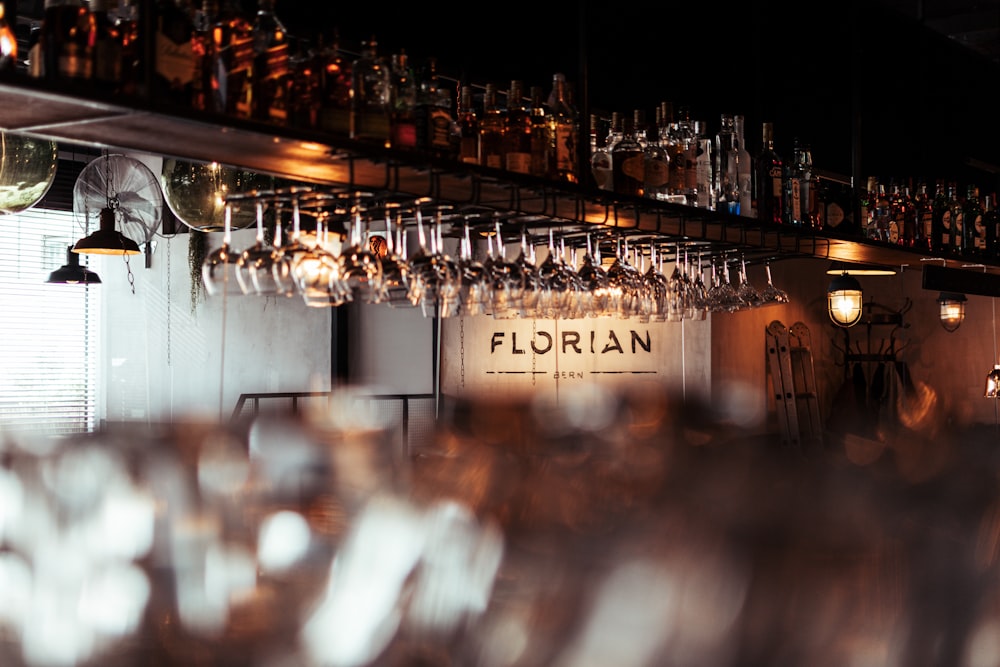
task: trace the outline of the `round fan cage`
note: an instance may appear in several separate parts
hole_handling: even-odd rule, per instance
[[[74,185],[73,198],[74,217],[85,235],[99,229],[101,210],[109,208],[115,212],[116,230],[136,242],[145,253],[147,268],[150,263],[154,238],[161,225],[164,201],[162,191],[156,175],[142,162],[129,156],[118,154],[108,154],[93,160],[82,169]]]

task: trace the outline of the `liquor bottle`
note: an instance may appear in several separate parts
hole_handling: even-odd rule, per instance
[[[883,182],[877,182],[877,188],[874,195],[874,206],[871,220],[870,231],[872,240],[888,243],[890,236],[890,228],[892,219],[891,212],[891,202],[888,190]]]
[[[351,131],[351,119],[353,78],[352,61],[344,57],[339,47],[339,35],[335,30],[329,44],[324,43],[321,36],[318,48],[320,62],[319,67],[320,91],[318,122],[321,130],[343,136],[349,136]]]
[[[298,48],[294,51],[290,61],[291,73],[289,88],[289,125],[300,128],[313,129],[319,127],[320,95],[320,77],[321,61],[319,53],[314,49],[310,49],[305,39],[300,39]]]
[[[1000,214],[997,209],[996,193],[991,193],[983,198],[983,222],[986,239],[986,259],[996,259],[1000,250],[998,247],[998,239],[1000,239]]]
[[[436,58],[430,57],[425,60],[417,97],[416,115],[417,135],[417,147],[432,155],[444,158],[454,157],[454,146],[451,136],[451,131],[453,120],[451,95],[449,89],[441,85],[438,74]]]
[[[553,75],[552,89],[548,99],[549,142],[553,157],[552,161],[553,171],[549,177],[554,180],[574,183],[579,182],[578,167],[578,142],[580,134],[578,113],[570,98],[564,74],[558,72]]]
[[[509,171],[517,173],[527,174],[531,173],[531,148],[532,126],[531,111],[524,98],[524,92],[522,80],[511,80],[507,98],[506,112],[504,116],[504,168]]]
[[[952,244],[952,233],[951,208],[949,204],[951,198],[950,185],[939,179],[936,185],[935,195],[932,204],[932,212],[933,216],[932,223],[932,251],[943,254],[949,254]]]
[[[18,63],[17,58],[17,41],[13,30],[10,23],[5,16],[5,6],[3,2],[0,2],[0,72],[5,72],[14,71],[17,67]]]
[[[601,118],[598,114],[591,114],[590,121],[592,142],[590,156],[593,185],[599,189],[609,191],[613,189],[612,176],[612,157],[608,147],[608,141],[610,133],[610,120]]]
[[[121,59],[121,74],[120,93],[126,96],[133,96],[138,95],[142,81],[142,68],[141,45],[137,0],[124,0],[120,4],[114,19],[115,26],[119,34],[121,41],[120,55]]]
[[[614,192],[621,195],[636,196],[643,196],[644,174],[644,153],[635,131],[633,117],[622,115],[622,122],[623,133],[621,138],[614,146],[611,151],[612,161],[612,187]]]
[[[90,50],[89,11],[79,0],[45,0],[42,21],[37,40],[29,52],[30,74],[35,77],[49,80],[70,79],[89,79],[92,75],[92,55]]]
[[[714,137],[712,148],[712,194],[715,210],[737,214],[739,203],[737,185],[735,145],[733,116],[729,114],[721,114],[719,128]]]
[[[746,146],[745,137],[745,118],[741,113],[733,116],[735,149],[737,187],[739,194],[739,207],[738,214],[745,217],[753,218],[757,217],[753,194],[753,164],[752,157]]]
[[[682,135],[682,129],[680,124],[675,118],[673,104],[665,100],[661,105],[661,136],[670,161],[669,166],[668,201],[673,203],[695,205],[694,201],[689,201],[687,194],[687,179],[685,171],[687,163],[687,152],[690,139]]]
[[[195,32],[192,14],[186,0],[158,0],[155,11],[154,52],[154,68],[152,86],[152,96],[156,102],[187,108],[191,107],[194,76],[196,72],[193,43]]]
[[[90,12],[93,27],[92,48],[93,66],[92,64],[93,81],[95,89],[105,94],[112,94],[118,92],[122,79],[122,37],[117,27],[109,15],[109,0],[90,0]]]
[[[458,146],[458,160],[463,163],[472,164],[479,164],[478,148],[479,136],[479,126],[478,115],[475,108],[472,87],[468,85],[462,85],[460,89],[459,102],[456,117],[456,130]]]
[[[498,104],[495,84],[487,83],[484,90],[482,114],[479,121],[479,145],[478,152],[481,166],[497,169],[503,169],[504,129],[503,109]]]
[[[801,227],[805,225],[803,213],[802,196],[802,170],[801,163],[803,159],[802,146],[798,138],[793,138],[793,145],[792,160],[783,167],[783,188],[784,220],[785,224]]]
[[[909,183],[902,188],[902,200],[899,205],[902,206],[900,221],[900,242],[904,247],[913,248],[917,248],[921,246],[922,236],[922,232],[919,226],[918,211],[916,202],[916,198]]]
[[[362,42],[361,54],[352,62],[351,133],[351,138],[362,141],[375,143],[387,147],[391,145],[389,133],[390,95],[391,86],[389,68],[383,57],[378,52],[378,44],[374,36]]]
[[[850,182],[832,178],[817,178],[818,186],[817,197],[821,214],[821,227],[827,233],[831,233],[844,238],[857,238],[862,236],[861,228],[858,221],[862,216],[867,214],[867,191],[863,191],[855,195],[855,191]]]
[[[963,198],[960,196],[957,183],[949,183],[949,206],[951,210],[951,223],[952,229],[950,254],[960,256],[965,254],[964,217],[965,208]]]
[[[647,138],[647,143],[644,153],[644,196],[661,201],[669,200],[670,158],[660,134],[662,127],[661,108],[657,107],[652,135]]]
[[[681,121],[679,128],[681,139],[686,147],[684,155],[687,162],[684,172],[687,184],[686,197],[688,205],[714,210],[716,206],[716,199],[714,195],[712,153],[713,138],[707,134],[705,121],[694,121],[690,123],[691,131],[688,136],[685,121]]]
[[[919,251],[928,252],[933,251],[933,240],[934,236],[933,221],[933,201],[928,190],[928,186],[926,180],[920,178],[914,198],[914,211],[916,219],[916,230],[917,234],[914,245]]]
[[[758,218],[767,224],[782,224],[784,218],[783,211],[783,161],[780,155],[775,151],[773,123],[765,121],[762,126],[762,147],[757,160],[758,208]]]
[[[415,150],[420,144],[418,137],[417,109],[419,96],[419,88],[414,71],[410,64],[408,55],[403,50],[390,56],[390,108],[390,134],[393,147],[406,150]]]
[[[532,129],[531,134],[531,175],[544,178],[552,171],[551,163],[552,153],[548,140],[548,111],[544,99],[544,92],[541,86],[530,86],[530,105]]]
[[[811,147],[808,143],[799,141],[799,155],[795,162],[795,176],[799,181],[800,203],[800,213],[802,221],[802,226],[815,229],[823,228],[819,208],[818,178],[814,171]]]
[[[288,120],[288,90],[291,79],[291,40],[287,30],[275,13],[275,0],[258,0],[258,9],[252,29],[254,48],[254,62],[252,72],[252,118],[286,126]]]
[[[211,25],[210,33],[211,43],[208,48],[208,64],[204,71],[208,77],[205,102],[206,110],[215,113],[247,118],[251,116],[251,100],[246,96],[251,92],[250,83],[254,62],[253,26],[233,0],[222,0],[209,9],[207,20]]]
[[[967,194],[963,206],[964,231],[963,254],[968,257],[981,259],[986,257],[986,235],[984,223],[984,210],[982,205],[978,186],[971,184],[967,186]]]
[[[864,238],[873,240],[877,238],[876,222],[876,212],[878,204],[878,176],[868,176],[866,186],[861,203],[861,219],[862,235]]]

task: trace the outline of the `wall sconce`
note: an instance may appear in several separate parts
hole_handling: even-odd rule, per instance
[[[67,252],[67,257],[66,264],[50,273],[46,282],[52,284],[99,284],[102,282],[97,273],[80,264],[78,253],[73,252],[73,247],[69,246]]]
[[[831,320],[837,325],[843,327],[850,327],[854,325],[861,319],[863,307],[863,294],[859,282],[846,272],[845,272],[832,280],[828,289],[828,310]]]
[[[965,302],[968,300],[964,294],[952,292],[941,292],[937,300],[940,306],[940,311],[939,315],[942,325],[947,332],[954,332],[961,325],[965,317]]]

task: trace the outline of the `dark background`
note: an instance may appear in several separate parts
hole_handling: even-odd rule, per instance
[[[417,68],[434,56],[442,76],[479,87],[491,82],[503,91],[513,78],[550,90],[553,72],[563,72],[574,88],[577,105],[583,113],[645,110],[649,119],[661,100],[690,108],[693,119],[706,121],[709,132],[714,134],[721,114],[744,114],[750,152],[759,151],[761,122],[773,122],[778,152],[789,157],[795,138],[810,144],[817,169],[864,183],[867,176],[955,181],[978,184],[984,194],[999,190],[1000,132],[993,117],[1000,65],[891,8],[889,0],[827,0],[807,5],[789,0],[665,2],[646,7],[641,3],[553,3],[516,1],[481,7],[445,0],[434,3],[320,3],[304,0],[275,0],[275,12],[292,35],[312,44],[337,34],[341,48],[357,53],[363,39],[376,38],[381,55],[406,51]],[[7,0],[23,22],[41,16],[42,0]],[[248,16],[257,12],[257,0],[240,0]]]

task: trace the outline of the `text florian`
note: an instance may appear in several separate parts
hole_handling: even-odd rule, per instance
[[[609,331],[606,336],[590,330],[589,334],[569,330],[558,332],[560,354],[606,354],[613,353],[624,354],[650,353],[651,341],[649,331],[641,332],[630,330],[624,335],[620,335],[613,330]],[[529,336],[526,343],[519,339],[516,331],[509,332],[497,331],[491,335],[491,354],[502,353],[506,351],[513,355],[526,354],[529,350],[535,354],[543,355],[552,351],[556,345],[556,337],[548,331],[536,331]]]

